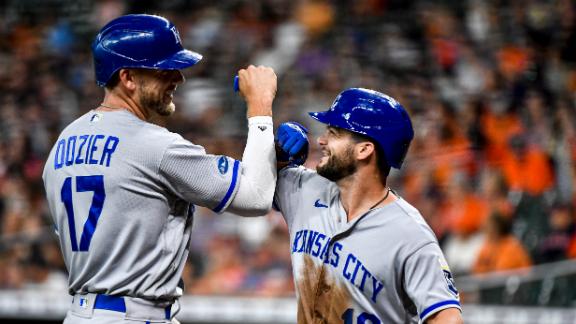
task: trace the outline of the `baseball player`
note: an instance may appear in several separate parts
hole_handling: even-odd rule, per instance
[[[182,293],[179,282],[187,256],[195,205],[205,206],[219,213],[225,210],[248,216],[265,214],[271,208],[276,178],[274,141],[271,106],[276,92],[276,76],[271,68],[251,66],[239,71],[240,91],[247,103],[248,139],[241,162],[225,156],[208,155],[204,149],[161,127],[148,122],[158,116],[168,116],[174,112],[173,94],[184,78],[180,70],[194,65],[201,59],[201,55],[183,48],[176,26],[164,18],[150,15],[127,15],[115,19],[102,28],[92,46],[97,84],[105,88],[105,97],[100,106],[80,117],[63,130],[50,153],[43,174],[48,203],[69,275],[69,291],[74,301],[63,323],[170,323],[179,307],[171,307]]]
[[[306,130],[296,123],[285,123],[279,127],[277,135],[278,144],[283,154],[278,154],[278,161],[292,164],[279,171],[274,203],[284,216],[289,228],[293,269],[298,298],[298,323],[372,323],[462,323],[459,299],[451,274],[434,234],[417,210],[387,186],[386,181],[391,167],[400,168],[414,134],[409,116],[403,107],[391,97],[372,90],[353,88],[341,92],[328,111],[310,113],[311,117],[327,125],[326,132],[317,139],[323,155],[315,171],[296,166],[305,160],[307,149]]]

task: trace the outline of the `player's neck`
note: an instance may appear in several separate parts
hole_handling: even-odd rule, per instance
[[[150,117],[146,110],[140,107],[133,98],[122,94],[112,90],[113,91],[106,90],[105,98],[97,110],[102,111],[110,111],[125,110],[130,112],[140,119],[147,122]]]
[[[381,207],[391,202],[396,199],[395,195],[391,193],[386,185],[385,181],[381,181],[380,177],[374,176],[373,172],[368,169],[359,169],[356,173],[337,182],[340,192],[340,199],[343,207],[346,212],[348,221],[351,221],[372,209]]]

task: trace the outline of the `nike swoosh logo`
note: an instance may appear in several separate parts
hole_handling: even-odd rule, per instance
[[[328,206],[321,203],[320,200],[321,199],[317,199],[314,204],[315,207],[320,208],[328,208]]]

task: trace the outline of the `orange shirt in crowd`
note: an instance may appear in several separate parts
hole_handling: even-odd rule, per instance
[[[487,139],[488,143],[486,149],[486,156],[490,164],[495,165],[500,163],[509,149],[508,144],[509,139],[522,131],[522,124],[520,120],[516,115],[512,114],[497,115],[487,111],[481,120],[482,129]]]
[[[553,186],[554,182],[553,172],[547,156],[544,152],[534,147],[528,148],[524,157],[520,158],[511,152],[507,152],[503,161],[502,168],[504,177],[510,190],[524,191],[533,195],[539,195]]]
[[[473,274],[478,274],[490,272],[517,269],[531,266],[532,262],[530,257],[527,252],[518,240],[513,235],[509,235],[497,241],[492,241],[486,240],[480,251],[479,255],[472,269]]]
[[[499,71],[501,72],[506,79],[511,80],[524,71],[527,67],[530,61],[529,55],[526,49],[521,47],[508,45],[500,49],[497,53]]]
[[[481,229],[489,212],[487,204],[482,200],[473,194],[469,193],[463,199],[456,201],[451,201],[446,207],[444,211],[446,216],[448,219],[448,226],[451,232],[459,235],[466,236],[474,233]]]

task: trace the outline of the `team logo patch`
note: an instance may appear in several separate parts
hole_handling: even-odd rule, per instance
[[[218,169],[220,173],[224,175],[225,174],[227,173],[229,166],[228,160],[225,156],[221,156],[218,160]]]
[[[98,113],[96,113],[92,115],[90,119],[90,123],[95,123],[99,122],[102,119],[103,115],[104,114]]]
[[[454,296],[458,298],[459,294],[459,293],[456,287],[455,282],[449,267],[447,263],[443,258],[439,258],[438,260],[442,269],[447,286],[449,290]]]

